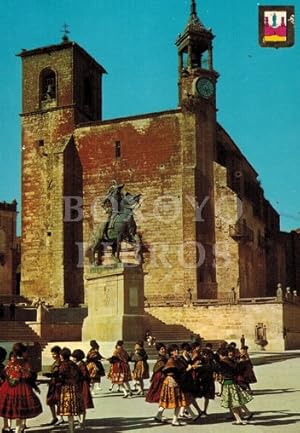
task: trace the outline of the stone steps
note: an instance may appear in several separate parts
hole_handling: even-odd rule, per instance
[[[192,331],[182,325],[174,324],[167,324],[155,317],[149,313],[146,313],[146,321],[147,325],[146,326],[152,336],[156,338],[156,341],[163,341],[161,342],[170,341],[190,341],[193,333]]]
[[[5,321],[1,320],[0,323],[1,324],[0,329],[0,341],[15,341],[15,342],[19,341],[26,342],[24,341],[32,342],[39,341],[41,340],[37,333],[36,333],[23,321]]]

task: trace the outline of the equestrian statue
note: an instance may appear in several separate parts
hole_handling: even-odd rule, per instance
[[[85,254],[89,257],[91,263],[96,264],[101,264],[101,259],[108,246],[111,246],[113,259],[117,262],[121,262],[120,258],[121,246],[122,241],[129,243],[135,247],[135,258],[140,264],[141,260],[141,239],[137,231],[137,227],[133,215],[135,209],[139,206],[141,194],[133,195],[127,192],[123,193],[124,184],[118,184],[114,180],[102,203],[102,206],[108,215],[107,221],[99,225],[93,235],[92,241]]]

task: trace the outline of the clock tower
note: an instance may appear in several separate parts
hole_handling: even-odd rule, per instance
[[[179,35],[176,44],[178,48],[179,83],[179,105],[182,106],[189,101],[193,100],[197,101],[199,97],[215,104],[215,85],[219,74],[213,68],[213,50],[212,43],[214,36],[210,29],[206,29],[198,17],[196,10],[196,0],[191,0],[191,8],[189,20],[183,33]]]
[[[189,255],[194,254],[196,266],[195,270],[192,274],[190,268],[186,273],[185,278],[193,292],[193,296],[201,299],[206,298],[214,298],[218,297],[214,259],[215,251],[215,219],[214,186],[214,166],[216,142],[216,85],[218,74],[213,68],[213,51],[212,42],[214,37],[210,29],[206,29],[196,14],[196,0],[191,0],[191,6],[189,19],[183,33],[178,37],[176,44],[178,48],[179,68],[179,103],[183,116],[182,165],[183,171],[182,194],[184,202],[183,215],[183,239],[191,245],[191,239],[195,242],[196,250],[188,253]],[[201,214],[188,211],[188,198],[195,201],[195,206],[202,209]]]

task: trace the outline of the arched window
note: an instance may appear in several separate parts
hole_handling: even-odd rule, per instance
[[[56,75],[55,73],[52,69],[48,68],[42,71],[40,77],[41,100],[42,101],[52,101],[52,100],[56,99]]]
[[[92,86],[90,77],[85,77],[83,83],[83,103],[84,109],[91,111],[92,107]]]

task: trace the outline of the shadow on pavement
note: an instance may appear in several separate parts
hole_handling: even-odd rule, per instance
[[[86,421],[86,426],[80,429],[76,426],[75,432],[93,433],[108,433],[121,432],[129,430],[141,430],[145,428],[158,427],[163,425],[154,422],[153,418],[146,417],[142,417],[138,418],[134,417],[130,418],[131,417],[125,418],[117,417],[115,418],[111,418],[91,419]],[[68,428],[67,424],[63,427],[30,427],[30,433],[46,432],[59,433],[65,433]]]
[[[296,353],[292,354],[288,353],[281,353],[279,354],[273,354],[261,356],[256,357],[251,359],[254,366],[262,365],[267,364],[284,361],[287,360],[300,357],[300,353]]]
[[[300,413],[286,412],[274,412],[276,411],[272,412],[274,415],[264,415],[264,412],[256,413],[251,421],[251,424],[257,426],[281,426],[298,423],[300,422]]]
[[[253,390],[253,394],[254,396],[261,395],[275,394],[288,393],[299,392],[300,390],[292,388],[283,388],[281,389],[261,389]]]
[[[118,433],[135,430],[140,431],[146,428],[148,429],[154,427],[162,427],[162,424],[156,423],[152,417],[116,417],[114,418],[103,418],[87,420],[85,428],[76,428],[75,432],[94,433]],[[300,413],[289,412],[285,411],[269,411],[267,412],[255,412],[253,417],[249,425],[258,426],[283,426],[298,423],[300,422]],[[217,414],[212,414],[204,418],[200,418],[197,422],[190,424],[190,425],[205,426],[224,423],[231,427],[232,419],[227,419],[228,414],[219,413]],[[65,433],[68,427],[66,423],[64,426],[55,427],[31,427],[30,432],[35,433],[42,432]],[[168,424],[164,425],[168,428],[170,426],[171,418]],[[184,427],[189,429],[189,424]]]

